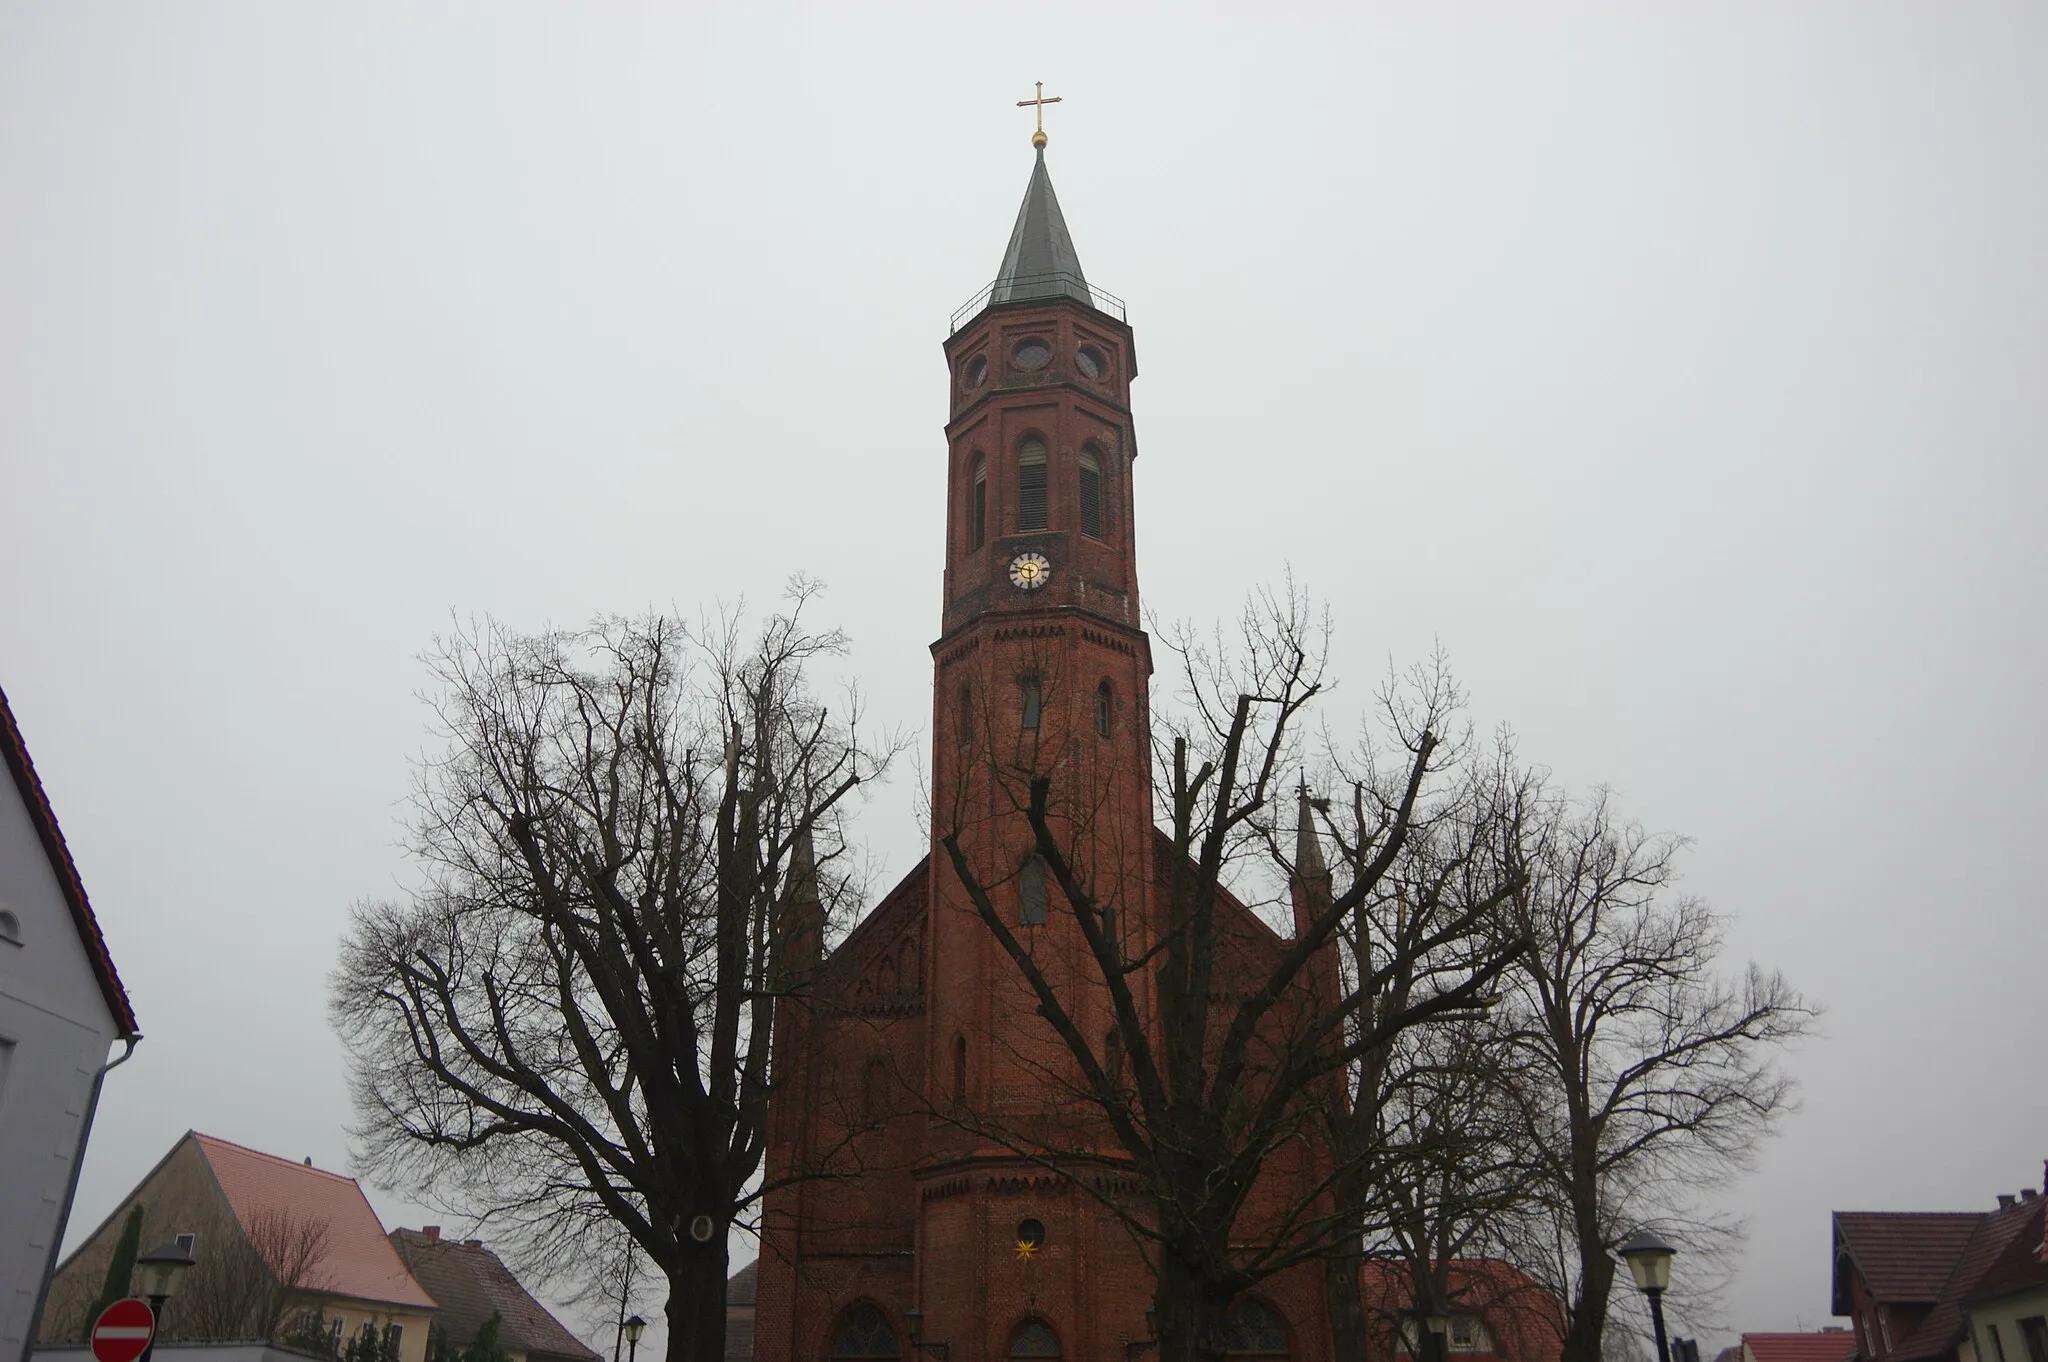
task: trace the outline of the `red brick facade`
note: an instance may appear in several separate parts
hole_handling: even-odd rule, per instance
[[[966,857],[1092,1036],[1112,1029],[1106,996],[1077,928],[1048,884],[1042,924],[1027,907],[1031,834],[1006,771],[1049,770],[1074,860],[1118,906],[1118,930],[1134,942],[1152,929],[1163,844],[1152,824],[1148,638],[1139,628],[1129,384],[1136,371],[1132,332],[1120,321],[1067,295],[991,306],[946,341],[950,399],[942,630],[933,650],[932,851],[823,963],[812,999],[780,1014],[754,1339],[756,1362],[826,1362],[854,1312],[881,1313],[905,1362],[917,1362],[908,1334],[915,1309],[926,1345],[944,1344],[949,1362],[1006,1359],[1027,1325],[1042,1352],[1049,1328],[1062,1357],[1118,1362],[1127,1339],[1145,1339],[1154,1283],[1127,1231],[1097,1199],[1065,1177],[972,1132],[977,1123],[1056,1131],[1059,1149],[1091,1146],[1108,1154],[1086,1176],[1131,1183],[1074,1087],[1078,1069],[966,895],[938,838],[955,831]],[[1252,1294],[1281,1320],[1290,1357],[1318,1362],[1330,1351],[1319,1266],[1284,1272]],[[1278,952],[1281,939],[1241,907],[1227,933],[1246,966]],[[1019,585],[1012,568],[1028,554],[1050,566],[1042,585]],[[1021,1224],[1043,1225],[1042,1244],[1027,1260],[1016,1251]],[[1306,1152],[1297,1168],[1268,1164],[1276,1184],[1309,1175]],[[823,1167],[837,1175],[778,1182]]]

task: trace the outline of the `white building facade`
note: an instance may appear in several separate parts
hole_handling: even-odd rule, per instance
[[[107,1070],[127,1057],[140,1037],[135,1018],[4,693],[0,693],[0,749],[7,771],[0,783],[0,1362],[26,1360],[64,1229],[100,1088]]]

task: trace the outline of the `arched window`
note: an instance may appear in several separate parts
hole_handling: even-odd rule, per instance
[[[1267,1306],[1255,1300],[1246,1299],[1233,1305],[1226,1319],[1225,1332],[1225,1353],[1233,1357],[1285,1357],[1288,1352],[1285,1330],[1280,1318]]]
[[[1106,738],[1111,735],[1113,711],[1113,688],[1110,680],[1104,679],[1099,684],[1095,694],[1095,727],[1099,736]]]
[[[1101,478],[1099,450],[1092,444],[1084,445],[1080,458],[1080,507],[1081,529],[1084,534],[1098,539],[1102,537]]]
[[[958,701],[959,708],[957,740],[962,746],[970,742],[974,733],[975,719],[971,685],[964,684],[959,688]]]
[[[1024,864],[1020,872],[1019,883],[1021,924],[1027,926],[1043,925],[1047,920],[1047,893],[1044,861],[1034,853]]]
[[[863,1302],[851,1308],[842,1318],[833,1338],[831,1357],[835,1359],[875,1359],[900,1357],[900,1350],[892,1325],[880,1308],[870,1302]]]
[[[1113,1028],[1106,1034],[1104,1046],[1103,1071],[1111,1087],[1120,1087],[1123,1081],[1124,1059],[1123,1047],[1120,1030]]]
[[[1037,729],[1040,725],[1042,702],[1042,689],[1038,678],[1034,676],[1026,676],[1020,683],[1022,707],[1021,726],[1026,729]]]
[[[967,1074],[968,1062],[967,1043],[964,1036],[955,1036],[953,1050],[954,1069],[953,1078],[953,1095],[956,1102],[964,1103],[967,1095]]]
[[[972,460],[971,485],[969,497],[969,551],[981,549],[986,539],[986,460],[984,455],[977,453]]]
[[[1035,438],[1027,438],[1019,447],[1017,457],[1017,513],[1016,528],[1019,532],[1045,529],[1047,523],[1047,453],[1045,443]]]
[[[1012,1335],[1009,1352],[1010,1358],[1031,1359],[1055,1359],[1062,1356],[1059,1338],[1050,1326],[1041,1319],[1029,1319],[1020,1324]]]
[[[886,1066],[883,1060],[878,1057],[869,1062],[864,1073],[862,1093],[863,1121],[868,1127],[879,1127],[889,1115]]]

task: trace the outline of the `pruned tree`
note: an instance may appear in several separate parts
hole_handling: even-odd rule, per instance
[[[225,1208],[184,1221],[194,1234],[194,1263],[162,1325],[166,1340],[277,1340],[289,1329],[289,1313],[322,1285],[322,1265],[331,1245],[329,1219],[268,1206],[241,1220]]]
[[[1079,927],[1078,954],[1039,944],[999,907],[996,888],[1015,873],[984,850],[1002,838],[965,835],[983,801],[959,795],[939,839],[952,872],[1069,1058],[1070,1095],[1085,1117],[1066,1133],[1054,1121],[1008,1124],[986,1112],[955,1113],[985,1135],[1072,1178],[1120,1218],[1156,1273],[1155,1309],[1162,1362],[1222,1358],[1231,1303],[1258,1280],[1341,1247],[1353,1218],[1336,1209],[1329,1165],[1307,1154],[1341,1095],[1345,1068],[1407,1030],[1480,1010],[1515,950],[1489,935],[1495,911],[1516,885],[1475,860],[1474,891],[1417,934],[1392,938],[1359,978],[1340,982],[1331,943],[1398,865],[1416,829],[1435,820],[1440,805],[1470,797],[1461,743],[1444,738],[1456,718],[1457,693],[1440,674],[1389,692],[1382,712],[1392,762],[1353,783],[1328,892],[1295,896],[1292,937],[1248,944],[1239,892],[1289,876],[1285,779],[1300,763],[1300,739],[1322,686],[1324,629],[1293,593],[1254,602],[1232,647],[1210,646],[1185,632],[1168,641],[1178,657],[1187,718],[1156,727],[1157,797],[1165,834],[1156,885],[1136,886],[1102,850],[1098,797],[1054,724],[1025,744],[987,742],[982,771],[999,818],[1025,828],[1054,901]],[[1287,1204],[1248,1218],[1254,1188],[1275,1169],[1291,1170]],[[1372,1010],[1401,970],[1427,974],[1401,1006]],[[1129,1179],[1099,1178],[1105,1143]],[[1101,1010],[1112,1023],[1103,1035],[1084,1020]]]
[[[1550,1260],[1550,1273],[1568,1303],[1563,1362],[1602,1362],[1618,1242],[1642,1223],[1689,1220],[1689,1248],[1730,1229],[1701,1214],[1694,1193],[1748,1167],[1757,1144],[1792,1106],[1794,1085],[1777,1065],[1782,1049],[1808,1032],[1818,1012],[1777,973],[1751,964],[1732,980],[1720,970],[1725,922],[1704,901],[1676,893],[1678,838],[1652,835],[1620,815],[1606,791],[1576,802],[1539,783],[1525,787],[1514,817],[1524,874],[1508,909],[1513,928],[1531,942],[1510,977],[1513,1012],[1500,1018],[1497,1044],[1514,1049],[1516,1137],[1531,1155],[1541,1201],[1526,1261]]]
[[[804,622],[815,588],[797,581],[788,606],[749,640],[732,614],[699,631],[671,617],[602,620],[583,630],[522,635],[491,623],[443,639],[430,656],[444,752],[420,766],[409,831],[422,882],[403,899],[359,906],[333,977],[331,1017],[349,1053],[360,1163],[376,1178],[484,1224],[531,1270],[577,1262],[593,1242],[622,1227],[666,1281],[670,1362],[709,1362],[723,1355],[727,1232],[757,1199],[770,1091],[769,1020],[776,998],[804,986],[792,924],[840,912],[848,900],[847,797],[883,773],[901,743],[865,734],[855,694],[835,711],[817,697],[818,667],[843,653],[845,637]],[[816,897],[815,910],[796,911],[799,891]]]

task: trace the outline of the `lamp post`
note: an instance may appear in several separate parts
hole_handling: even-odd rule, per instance
[[[1424,1321],[1430,1354],[1428,1362],[1448,1362],[1448,1336],[1450,1321],[1447,1315],[1433,1307],[1425,1314]]]
[[[638,1341],[645,1329],[647,1322],[635,1313],[623,1322],[622,1329],[628,1344],[629,1354],[629,1362],[636,1362]]]
[[[140,1362],[150,1362],[153,1355],[155,1337],[161,1333],[166,1303],[175,1294],[185,1274],[196,1262],[190,1251],[174,1239],[135,1259],[133,1280],[142,1296],[148,1300],[155,1318],[155,1327]]]
[[[1675,1248],[1647,1229],[1639,1229],[1615,1251],[1628,1266],[1636,1286],[1649,1300],[1657,1348],[1658,1362],[1671,1362],[1661,1301],[1662,1294],[1669,1285],[1672,1259],[1676,1252]]]

